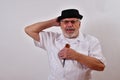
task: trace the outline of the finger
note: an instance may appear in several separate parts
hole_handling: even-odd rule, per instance
[[[58,55],[60,59],[66,59],[66,54],[64,53],[59,53],[59,55]]]
[[[63,51],[60,51],[58,54],[59,57],[62,58],[64,57],[64,55]]]

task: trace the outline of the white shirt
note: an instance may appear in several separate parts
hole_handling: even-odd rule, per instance
[[[47,51],[50,65],[50,75],[48,79],[49,80],[91,80],[91,69],[85,66],[74,60],[67,60],[65,61],[65,65],[63,68],[62,64],[62,60],[59,59],[58,54],[59,51],[64,48],[65,44],[68,43],[70,44],[70,48],[74,49],[75,50],[80,53],[84,54],[85,55],[94,57],[98,59],[102,62],[104,63],[104,61],[105,61],[103,56],[102,53],[100,44],[97,38],[94,37],[89,35],[85,35],[81,33],[80,33],[78,37],[74,39],[69,39],[65,38],[62,34],[58,33],[50,32],[40,32],[40,42],[36,41],[34,41],[36,46],[43,49]]]

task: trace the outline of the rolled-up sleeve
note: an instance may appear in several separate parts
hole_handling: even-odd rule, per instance
[[[103,55],[102,49],[99,41],[97,38],[93,38],[90,42],[89,56],[99,59],[100,61],[106,65],[106,61],[104,56]]]
[[[50,33],[46,32],[43,31],[39,33],[40,41],[38,41],[34,40],[34,42],[35,46],[43,49],[46,50],[46,46],[47,46],[49,42],[48,43],[49,39],[49,35],[48,34]]]

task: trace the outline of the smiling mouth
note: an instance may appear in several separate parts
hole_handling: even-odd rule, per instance
[[[66,31],[69,32],[74,32],[76,30],[73,28],[66,28]]]

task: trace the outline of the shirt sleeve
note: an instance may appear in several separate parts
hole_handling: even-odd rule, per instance
[[[43,49],[46,50],[50,48],[50,45],[52,45],[56,37],[55,35],[57,34],[54,32],[47,32],[43,31],[39,33],[40,41],[38,41],[34,40],[34,42],[35,46]]]
[[[43,32],[41,32],[39,33],[40,41],[38,41],[34,40],[34,44],[35,46],[40,48],[45,49],[45,45],[47,44],[44,43],[44,39],[47,40],[44,38],[47,38],[43,36],[45,36],[48,35]]]
[[[100,61],[106,65],[106,61],[105,58],[102,53],[102,49],[99,41],[97,38],[93,37],[94,38],[90,41],[90,45],[89,56],[99,59]]]

